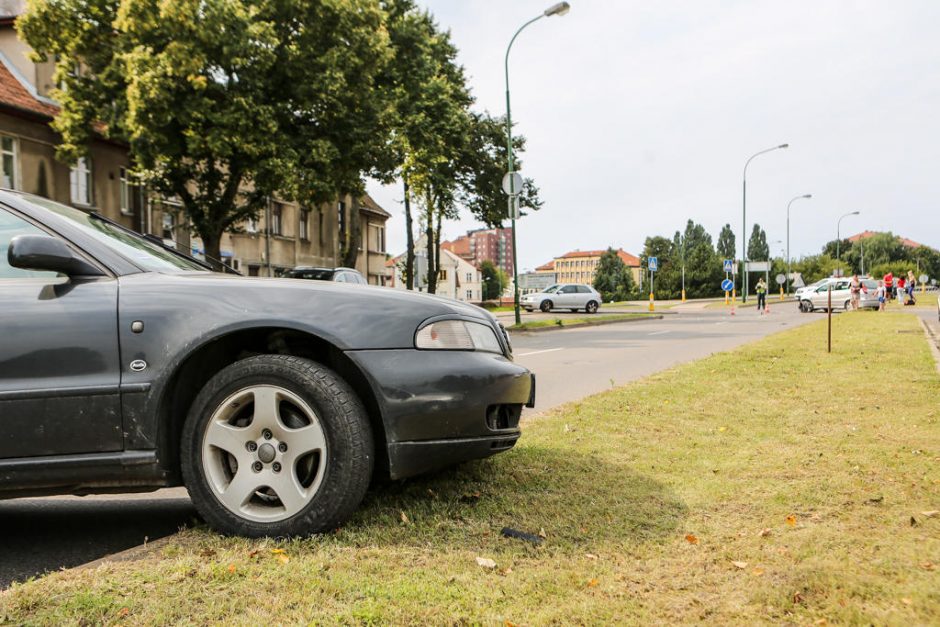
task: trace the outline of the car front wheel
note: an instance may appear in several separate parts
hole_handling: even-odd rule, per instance
[[[810,301],[806,300],[802,301],[802,307],[804,312],[809,313],[810,313],[814,311],[814,307]]]
[[[587,313],[592,314],[596,313],[598,309],[598,303],[594,301],[589,301],[586,305],[585,310]]]
[[[184,425],[181,442],[181,458],[184,481],[197,510],[211,526],[225,534],[259,537],[298,536],[335,529],[355,511],[369,486],[374,462],[374,442],[365,409],[353,390],[334,372],[311,360],[285,355],[261,355],[238,361],[216,374],[196,397]]]
[[[553,303],[549,300],[544,300],[540,305],[540,310],[545,313],[548,313],[552,308]]]

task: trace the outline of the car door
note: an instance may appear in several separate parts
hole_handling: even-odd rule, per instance
[[[117,331],[118,281],[111,277],[74,280],[48,272],[32,272],[8,265],[7,254],[11,238],[23,234],[46,234],[38,226],[4,207],[0,207],[0,405],[0,459],[114,451],[121,450],[123,445],[119,389],[120,375]]]
[[[566,285],[560,288],[556,294],[555,304],[556,308],[565,308],[576,307],[578,299],[576,285]]]
[[[590,287],[586,285],[579,285],[577,288],[577,302],[576,306],[579,308],[585,308],[588,302],[595,299],[594,293]]]

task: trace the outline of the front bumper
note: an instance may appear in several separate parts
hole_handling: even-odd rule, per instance
[[[347,353],[368,379],[380,410],[388,446],[389,474],[394,480],[467,460],[485,457],[511,448],[521,435],[518,424],[523,405],[534,405],[534,378],[528,370],[497,354],[465,351],[427,351],[404,350],[352,351]]]

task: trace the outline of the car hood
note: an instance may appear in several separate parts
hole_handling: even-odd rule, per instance
[[[413,347],[415,329],[423,322],[432,317],[453,315],[478,319],[495,326],[496,319],[482,308],[439,296],[381,287],[305,280],[246,277],[213,273],[195,272],[174,274],[144,273],[121,277],[121,315],[129,311],[173,317],[189,325],[194,325],[196,319],[213,321],[211,326],[236,328],[262,325],[280,325],[317,334],[345,350],[403,348]]]

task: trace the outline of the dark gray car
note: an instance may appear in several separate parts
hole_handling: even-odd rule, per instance
[[[519,419],[523,406],[534,404],[534,379],[526,369],[513,363],[508,336],[492,316],[480,308],[426,295],[328,282],[249,278],[218,273],[100,217],[33,196],[0,191],[0,497],[142,491],[185,484],[199,512],[219,531],[252,536],[305,534],[335,528],[357,508],[374,474],[399,478],[510,449],[520,436]]]

